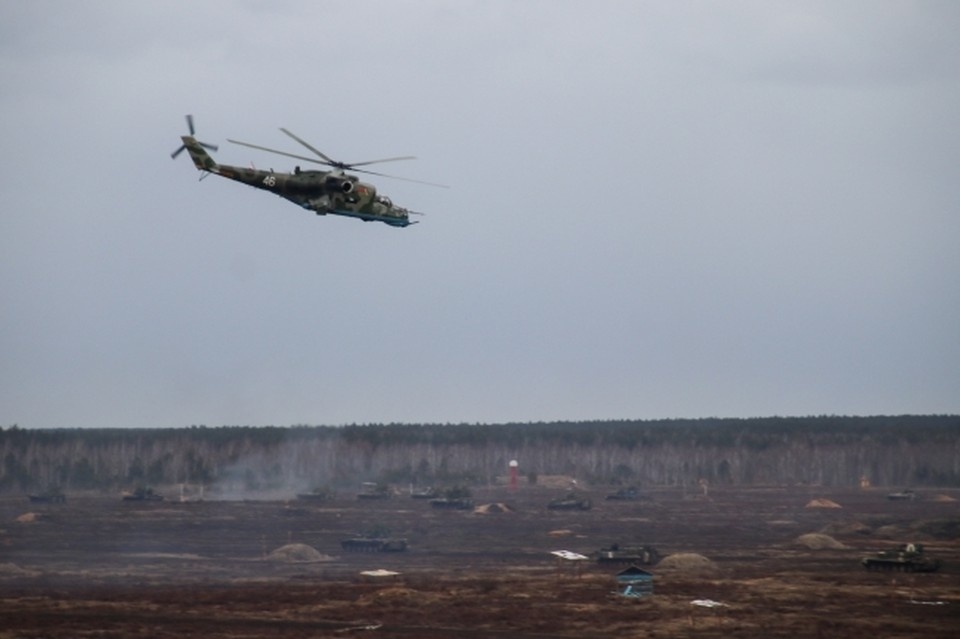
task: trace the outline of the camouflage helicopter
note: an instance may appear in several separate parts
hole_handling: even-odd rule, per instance
[[[333,214],[356,218],[366,221],[380,221],[392,226],[403,227],[416,223],[410,221],[410,215],[420,213],[393,204],[389,198],[378,194],[374,186],[360,181],[357,177],[344,172],[351,171],[447,188],[443,185],[382,174],[355,167],[384,162],[415,159],[411,156],[396,157],[353,163],[335,161],[289,131],[281,127],[282,132],[314,153],[319,158],[307,157],[235,140],[228,140],[232,143],[289,157],[332,167],[330,171],[316,170],[301,170],[298,165],[292,173],[276,173],[272,170],[263,170],[217,164],[205,149],[216,151],[219,147],[196,140],[192,115],[186,115],[189,135],[181,136],[182,145],[170,155],[174,159],[184,150],[188,151],[197,169],[208,174],[214,174],[271,192],[319,215]]]

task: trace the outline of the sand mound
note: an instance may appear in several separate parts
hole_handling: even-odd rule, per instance
[[[841,508],[843,507],[831,500],[823,498],[818,498],[812,500],[806,504],[805,508]]]
[[[910,536],[912,533],[906,526],[898,524],[891,524],[877,527],[873,533],[873,537],[884,539],[900,539],[906,536]]]
[[[491,503],[478,506],[474,509],[474,513],[485,514],[507,513],[514,511],[509,506],[503,503]]]
[[[26,569],[12,563],[0,563],[0,578],[7,577],[33,577],[42,574],[40,571]]]
[[[848,522],[838,522],[825,525],[819,532],[825,535],[854,535],[852,534],[869,535],[871,532],[871,527],[857,521],[850,521]]]
[[[547,532],[548,536],[553,537],[564,537],[571,536],[575,533],[571,530],[567,529],[557,529],[559,530],[554,530]]]
[[[34,512],[29,512],[21,515],[17,517],[15,521],[22,523],[33,523],[41,519],[42,515],[38,513]]]
[[[932,501],[945,503],[950,502],[954,502],[958,500],[948,495],[943,494],[939,494],[932,499]]]
[[[914,522],[911,528],[919,534],[942,540],[951,540],[960,539],[960,519],[953,518],[951,519],[925,520]]]
[[[320,553],[308,545],[295,543],[286,545],[279,548],[270,553],[267,557],[268,560],[275,561],[292,563],[301,562],[314,562],[329,561],[333,558]]]
[[[812,550],[833,549],[846,549],[847,546],[839,542],[831,536],[818,533],[810,533],[799,536],[794,543]]]
[[[657,569],[661,571],[671,571],[685,575],[708,576],[717,574],[719,570],[716,564],[711,560],[699,554],[693,553],[677,553],[666,557],[658,563]]]

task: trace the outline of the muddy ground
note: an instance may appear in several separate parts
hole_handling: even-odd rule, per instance
[[[563,485],[476,488],[474,502],[507,504],[510,511],[487,513],[433,510],[427,501],[399,495],[387,500],[360,500],[347,493],[320,504],[296,500],[124,502],[114,495],[70,496],[65,504],[33,504],[23,496],[0,497],[0,639],[11,637],[490,637],[883,637],[960,637],[960,490],[924,490],[915,501],[888,501],[884,489],[775,488],[711,489],[708,497],[695,490],[650,489],[642,501],[607,501],[605,488],[582,490],[594,505],[587,511],[551,511],[545,505],[568,490]],[[549,551],[563,549],[585,554],[615,542],[652,544],[663,554],[696,553],[709,559],[706,571],[685,563],[670,570],[668,561],[647,568],[654,574],[654,595],[640,600],[618,596],[615,574],[625,566],[557,561]],[[861,556],[905,542],[920,542],[945,565],[936,573],[868,573],[859,563]],[[373,529],[406,539],[410,549],[401,553],[345,553],[339,542],[352,534]],[[811,549],[795,542],[806,533],[826,534],[843,548]],[[276,551],[290,544],[308,545],[317,561],[297,561]],[[841,508],[807,508],[813,499],[830,499]],[[361,572],[378,569],[401,573],[391,577],[364,577]],[[691,603],[707,599],[724,605],[709,608]]]

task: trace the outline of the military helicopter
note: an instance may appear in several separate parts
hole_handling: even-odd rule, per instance
[[[282,132],[308,149],[318,157],[307,157],[235,140],[227,140],[232,143],[260,150],[331,167],[331,171],[315,170],[301,170],[298,165],[292,173],[276,173],[272,170],[263,170],[217,164],[206,150],[217,151],[217,146],[198,141],[195,137],[195,129],[192,115],[186,115],[189,135],[181,136],[182,145],[170,155],[175,159],[183,150],[187,150],[197,169],[208,174],[214,174],[271,192],[319,215],[331,214],[356,218],[365,221],[380,221],[392,226],[404,227],[417,223],[410,221],[409,216],[420,213],[393,204],[389,198],[378,194],[374,186],[360,181],[357,177],[346,173],[351,171],[445,188],[443,185],[382,174],[357,167],[378,163],[414,159],[411,155],[353,163],[335,161],[286,129],[280,128]]]

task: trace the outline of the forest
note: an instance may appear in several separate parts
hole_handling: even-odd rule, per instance
[[[840,416],[650,420],[483,424],[374,424],[335,426],[195,426],[167,429],[30,429],[12,426],[0,429],[0,491],[7,493],[49,490],[110,492],[142,486],[167,487],[184,484],[226,495],[309,491],[319,489],[352,490],[365,481],[399,485],[490,485],[503,480],[511,460],[517,460],[522,477],[534,483],[540,475],[565,475],[593,485],[694,486],[702,479],[715,486],[782,485],[856,486],[864,477],[873,485],[895,487],[960,486],[960,415],[908,415],[863,417]]]

